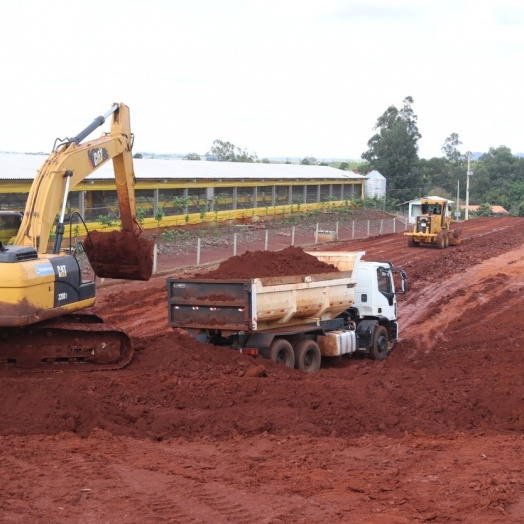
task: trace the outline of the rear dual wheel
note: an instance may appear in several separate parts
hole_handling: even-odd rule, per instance
[[[293,368],[295,365],[295,354],[292,345],[287,340],[283,339],[275,339],[272,343],[269,349],[269,359],[278,364],[284,364],[285,366]]]
[[[288,367],[298,369],[310,373],[317,371],[320,367],[321,361],[321,355],[319,347],[314,340],[306,339],[300,341],[293,347],[290,342],[284,339],[275,339],[272,343],[269,349],[269,359],[279,364],[282,364]]]
[[[295,368],[309,373],[316,372],[320,368],[321,360],[321,353],[319,347],[315,341],[310,339],[305,339],[298,342],[294,347],[295,357]]]

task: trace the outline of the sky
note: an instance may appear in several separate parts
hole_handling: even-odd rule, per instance
[[[441,148],[448,136],[457,132],[462,142],[460,151],[486,152],[491,147],[508,146],[514,154],[524,152],[522,125],[524,121],[524,3],[520,0],[138,0],[92,0],[83,3],[60,0],[2,0],[0,7],[0,65],[3,73],[0,85],[0,151],[50,153],[55,139],[74,136],[118,101],[129,105],[136,152],[205,154],[217,138],[265,158],[313,156],[319,160],[360,158],[374,132],[376,121],[391,104],[401,109],[405,97],[412,96],[420,133],[419,154],[421,158],[443,157]],[[91,135],[95,138],[108,129],[108,124]]]

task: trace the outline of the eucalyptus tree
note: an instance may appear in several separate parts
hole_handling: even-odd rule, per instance
[[[418,167],[419,160],[418,155],[418,141],[421,137],[417,124],[417,117],[412,108],[413,100],[409,95],[403,101],[403,106],[400,110],[392,104],[378,119],[374,128],[376,132],[368,142],[368,150],[362,154],[362,158],[368,162],[371,169],[379,171],[387,180],[387,200],[392,201],[403,201],[414,197],[420,192],[423,185]]]

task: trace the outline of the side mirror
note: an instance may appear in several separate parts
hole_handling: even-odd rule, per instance
[[[400,278],[400,287],[401,291],[396,291],[396,285],[395,288],[395,294],[402,294],[406,293],[408,289],[408,285],[407,276],[405,272],[402,268],[393,268],[392,271],[394,278],[396,284],[398,279],[394,277],[396,273]]]

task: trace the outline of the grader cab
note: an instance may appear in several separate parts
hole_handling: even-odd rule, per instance
[[[412,231],[404,233],[407,238],[408,247],[416,247],[422,244],[432,244],[442,250],[450,245],[460,245],[462,242],[461,229],[450,229],[451,223],[451,207],[449,203],[446,199],[421,199],[421,214],[416,217],[416,223]]]

